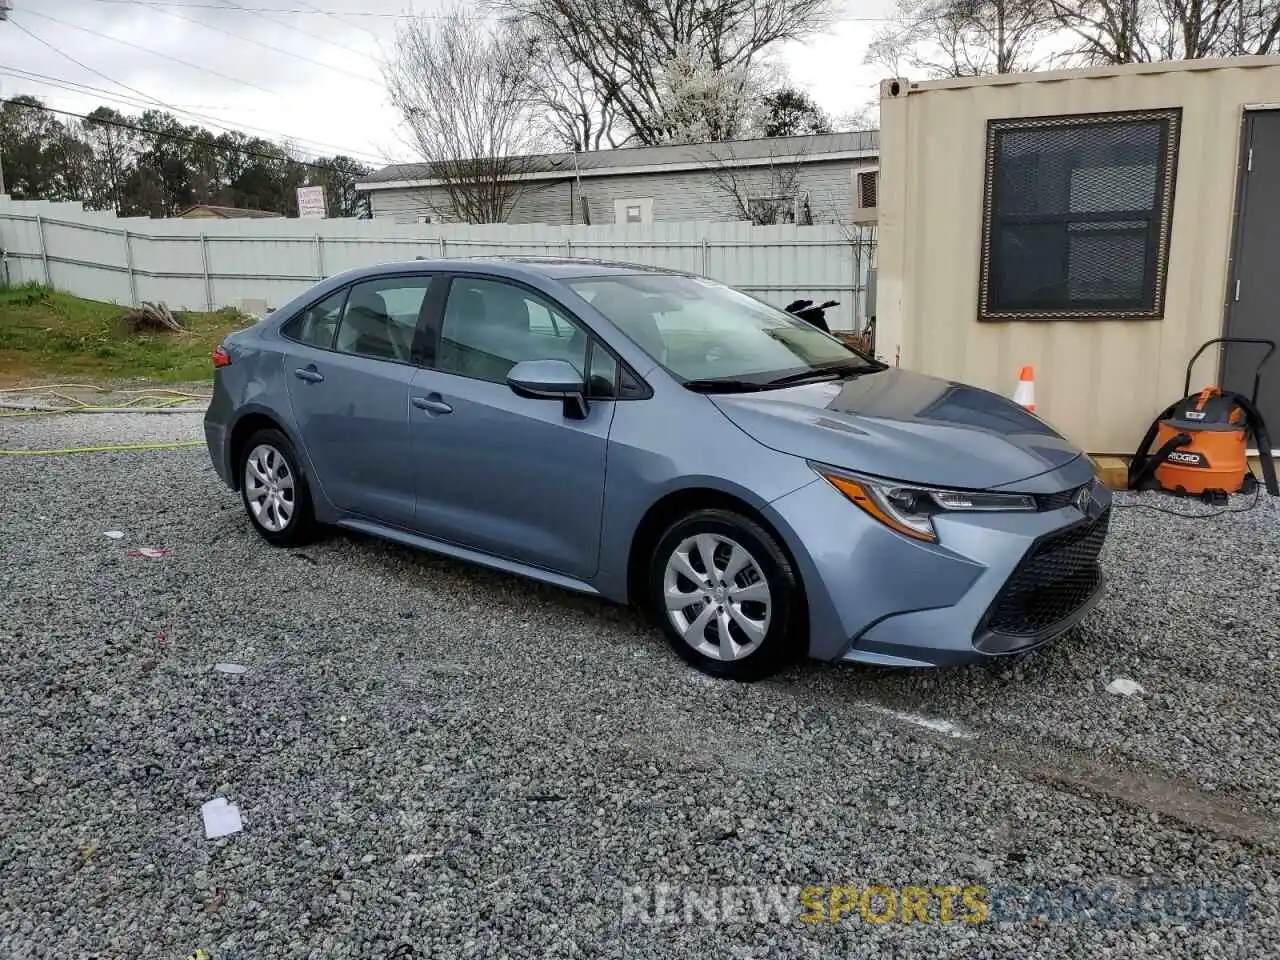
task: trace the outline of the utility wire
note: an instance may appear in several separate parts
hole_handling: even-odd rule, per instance
[[[96,125],[104,125],[143,133],[154,137],[201,146],[220,151],[237,153],[245,156],[277,163],[290,163],[318,170],[334,171],[334,165],[300,160],[286,156],[272,155],[244,147],[220,143],[213,140],[159,131],[137,124],[92,117],[74,112],[41,105],[32,104],[14,99],[0,98],[0,104],[10,105],[60,115]]]
[[[245,8],[234,8],[246,12],[253,12],[308,16],[316,14],[345,17],[365,17],[395,20],[410,19],[449,19],[449,14],[395,13],[370,11],[326,10],[307,5],[307,8],[269,7],[260,8],[256,11],[251,11]],[[196,9],[228,10],[224,5],[204,2],[168,3],[163,0],[93,0],[93,2],[160,7],[172,7]],[[463,14],[465,19],[476,20],[486,20],[484,16]]]
[[[139,89],[112,78],[63,51],[29,29],[11,18],[9,22],[16,28],[60,56],[84,70],[114,85],[136,94],[147,103],[176,114],[192,117],[228,132],[242,132],[246,130],[274,137],[282,137],[277,133],[243,125],[235,127],[222,120],[175,107]],[[294,139],[298,142],[336,149],[358,158],[358,155],[332,144],[295,138],[285,137],[283,139]],[[380,159],[374,162],[382,163],[386,161]],[[363,158],[368,161],[369,154]]]
[[[140,96],[148,101],[164,107],[163,103],[145,92],[116,80],[82,62],[33,32],[10,16],[8,22],[17,29],[50,50],[84,70],[102,79],[111,84],[122,88]]]
[[[278,91],[274,91],[252,82],[237,78],[143,46],[106,34],[101,34],[91,29],[35,11],[24,11],[24,15],[35,16],[57,24],[87,33],[93,36],[141,51],[188,68],[195,70],[272,95],[278,95]]]
[[[320,62],[312,58],[295,53],[256,39],[232,32],[188,16],[175,12],[171,9],[158,8],[156,12],[185,21],[243,42],[267,49],[274,53],[290,57],[303,62],[314,68],[340,73],[382,89],[382,83],[367,76],[336,66]]]
[[[254,9],[242,6],[232,0],[222,0],[225,5],[224,9],[233,9],[248,13],[268,22],[308,37],[315,41],[329,45],[349,52],[380,65],[380,61],[366,53],[344,44],[326,38],[266,15]]]

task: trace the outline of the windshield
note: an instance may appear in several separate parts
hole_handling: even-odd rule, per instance
[[[579,294],[667,370],[690,387],[715,386],[717,382],[746,389],[757,389],[816,378],[828,378],[860,370],[881,369],[881,365],[858,353],[799,318],[717,282],[692,277],[652,274],[586,278],[566,281]]]

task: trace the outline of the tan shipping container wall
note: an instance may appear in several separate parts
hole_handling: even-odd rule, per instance
[[[1202,341],[1222,335],[1244,107],[1280,103],[1280,57],[1253,57],[909,84],[902,80],[882,83],[877,314],[877,352],[891,362],[899,349],[903,367],[972,383],[1011,396],[1022,365],[1035,365],[1037,413],[1090,453],[1131,454],[1153,417],[1182,394],[1186,363]],[[1183,108],[1163,320],[1088,320],[977,322],[987,120],[1171,107]],[[1217,381],[1217,352],[1211,348],[1193,371],[1192,389]]]

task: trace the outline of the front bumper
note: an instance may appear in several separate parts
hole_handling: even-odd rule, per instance
[[[1051,492],[1093,483],[1093,499],[1085,514],[1073,505],[1031,513],[954,513],[936,517],[937,544],[908,540],[866,516],[823,480],[771,503],[768,513],[788,543],[802,575],[810,617],[810,656],[827,661],[846,660],[890,666],[936,666],[975,662],[1030,649],[1053,640],[1080,622],[1099,600],[1105,585],[1096,560],[1109,523],[1111,495],[1094,477],[1085,457],[1036,480],[1036,492]]]

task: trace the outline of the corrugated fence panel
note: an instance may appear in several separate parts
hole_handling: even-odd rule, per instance
[[[274,219],[237,221],[150,220],[83,211],[79,205],[0,199],[0,242],[11,283],[44,282],[89,298],[117,302],[164,301],[177,310],[228,306],[247,299],[265,299],[270,306],[279,306],[320,279],[361,267],[425,257],[535,256],[589,258],[672,268],[710,276],[780,306],[799,298],[841,301],[828,317],[834,329],[853,328],[868,263],[844,229],[835,225],[759,227],[744,223],[701,221],[601,225],[491,224],[406,224],[387,221]],[[859,326],[866,315],[858,309]]]

